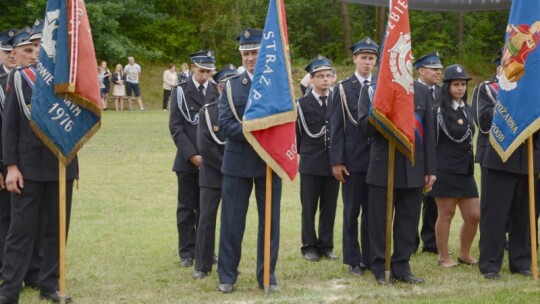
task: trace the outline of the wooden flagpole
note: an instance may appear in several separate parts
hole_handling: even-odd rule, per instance
[[[391,265],[391,249],[392,237],[393,207],[394,185],[394,177],[395,155],[395,144],[393,140],[389,140],[389,150],[388,169],[387,192],[387,200],[386,223],[386,237],[385,260],[385,279],[387,283],[390,283]]]
[[[59,160],[59,281],[60,303],[64,304],[66,299],[66,166]]]
[[[264,255],[263,278],[263,283],[265,294],[269,295],[270,277],[270,257],[271,221],[272,213],[271,215],[272,205],[272,169],[267,164],[266,171],[266,185],[265,208],[265,220],[264,243]]]
[[[534,173],[533,143],[532,135],[527,139],[528,161],[528,174],[529,196],[529,214],[530,230],[531,252],[531,259],[532,277],[535,282],[538,278],[537,246],[536,230],[535,205],[535,189],[536,177]]]

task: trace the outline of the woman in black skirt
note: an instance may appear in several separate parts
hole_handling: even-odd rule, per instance
[[[480,213],[480,209],[477,186],[474,176],[474,159],[472,141],[475,132],[471,107],[466,104],[467,96],[467,83],[470,79],[462,65],[455,64],[445,68],[442,91],[438,99],[438,107],[434,109],[437,128],[437,180],[433,187],[431,195],[435,197],[438,209],[438,216],[435,227],[436,241],[439,253],[438,266],[449,267],[455,266],[459,263],[473,265],[478,262],[470,254],[470,248],[476,234]],[[456,210],[456,204],[459,208],[463,219],[463,224],[460,230],[460,245],[457,264],[449,255],[448,244],[450,225]]]

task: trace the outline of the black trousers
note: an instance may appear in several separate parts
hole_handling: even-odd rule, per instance
[[[258,216],[257,257],[257,264],[256,277],[259,284],[263,285],[264,242],[266,177],[249,178],[237,177],[227,175],[223,175],[221,218],[218,269],[220,283],[235,284],[238,276],[238,267],[240,262],[242,242],[246,223],[246,217],[249,204],[249,200],[253,187],[255,183],[255,195],[257,204]],[[280,205],[282,186],[282,180],[275,174],[273,174],[272,183],[272,193],[270,259],[270,284],[277,284],[276,278],[274,273],[277,262],[279,249],[280,219]]]
[[[178,242],[179,246],[178,250],[180,258],[182,259],[195,257],[196,232],[199,213],[199,205],[200,193],[198,173],[176,172],[178,181],[178,194],[177,217]]]
[[[221,188],[216,188],[200,187],[200,209],[197,230],[195,252],[195,270],[209,273],[212,269],[214,252],[215,248],[215,236],[217,212],[221,198]]]
[[[371,263],[370,254],[370,237],[369,230],[371,229],[369,224],[368,189],[366,182],[366,174],[358,173],[353,173],[345,177],[346,182],[342,186],[342,192],[344,208],[343,211],[343,263],[349,265],[358,265],[362,262],[365,266],[369,267]],[[359,227],[358,222],[358,218],[360,214],[360,209],[362,209],[360,232],[361,246],[361,251],[360,248],[358,233]]]
[[[504,253],[505,225],[508,222],[508,247],[509,267],[511,272],[516,272],[525,269],[530,269],[531,261],[528,201],[528,184],[527,175],[515,174],[491,169],[483,168],[481,180],[482,193],[481,197],[480,240],[479,247],[480,251],[479,262],[479,268],[482,273],[499,272],[503,261]]]
[[[333,250],[334,244],[334,226],[339,188],[339,182],[332,176],[319,176],[307,174],[300,174],[300,196],[302,207],[302,245],[301,252],[304,254],[311,252],[322,254]],[[319,209],[318,238],[315,227],[315,220],[317,209]]]
[[[396,277],[404,277],[411,274],[409,262],[414,249],[420,212],[422,188],[396,188],[394,191],[394,206],[393,229],[393,252],[391,258],[391,268],[392,274]],[[371,185],[369,185],[369,202],[370,230],[371,268],[374,274],[377,279],[384,278],[385,265],[386,239],[386,209],[387,188]]]
[[[5,189],[2,191],[0,191],[0,273],[3,260],[5,244],[6,239],[11,220],[10,213],[10,193]]]
[[[165,110],[167,109],[171,94],[171,90],[164,89],[163,92],[163,98],[162,105],[162,109]]]
[[[420,232],[420,236],[416,238],[415,245],[416,252],[419,247],[421,238],[423,244],[423,248],[429,250],[434,251],[438,251],[436,243],[435,226],[436,221],[438,216],[438,211],[436,202],[434,197],[426,195],[424,195],[422,202],[422,227]]]
[[[0,294],[14,300],[18,300],[22,282],[25,278],[35,256],[36,238],[42,237],[42,259],[39,277],[39,286],[42,291],[51,292],[58,290],[59,270],[59,187],[58,182],[35,182],[24,179],[24,187],[19,195],[11,194],[11,223],[6,241],[3,270],[4,283],[0,287]],[[66,231],[68,230],[71,210],[72,187],[73,181],[67,181],[66,190]],[[42,232],[38,231],[40,227],[44,228]]]

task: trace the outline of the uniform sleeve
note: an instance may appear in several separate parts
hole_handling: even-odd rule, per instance
[[[472,109],[473,113],[473,117],[481,133],[485,133],[489,132],[491,127],[494,110],[494,105],[493,101],[489,95],[487,90],[489,90],[488,84],[482,83],[477,87],[473,93]]]
[[[424,143],[425,165],[425,175],[436,175],[437,164],[436,161],[436,148],[435,127],[433,115],[433,101],[428,90],[425,90],[426,109],[424,112],[424,116],[422,122],[424,126]]]
[[[371,137],[375,135],[376,131],[375,127],[370,123],[369,118],[369,114],[371,106],[371,102],[369,94],[369,87],[370,86],[366,85],[361,88],[358,109],[358,127],[360,130],[360,134],[365,137]]]
[[[14,72],[10,74],[8,81],[8,86],[9,90],[7,90],[2,123],[2,144],[3,162],[4,166],[18,163],[18,127],[20,123],[20,116],[21,114],[19,102],[17,98],[17,95],[14,90]]]
[[[247,141],[242,131],[242,124],[237,121],[233,114],[228,101],[228,85],[224,85],[222,91],[219,103],[219,117],[218,121],[220,130],[225,137],[236,141],[240,141],[247,142]]]
[[[172,90],[171,95],[170,117],[169,122],[169,127],[172,138],[180,154],[183,159],[188,160],[193,156],[198,154],[196,147],[196,143],[192,143],[187,134],[185,126],[186,122],[179,108],[177,100],[177,90],[181,87],[177,87]]]
[[[342,103],[340,93],[339,84],[333,92],[332,101],[330,119],[330,157],[332,166],[345,163],[344,152],[344,138],[345,132],[344,128],[345,120],[344,122]]]
[[[199,113],[200,120],[197,129],[197,147],[199,152],[203,159],[202,162],[216,171],[220,171],[222,162],[223,155],[219,150],[219,145],[214,140],[211,135],[207,125],[207,121],[205,113],[207,109],[206,107],[202,107]]]

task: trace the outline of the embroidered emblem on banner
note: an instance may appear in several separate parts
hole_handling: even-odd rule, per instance
[[[414,85],[412,73],[411,37],[409,33],[405,34],[401,33],[399,38],[393,47],[389,50],[390,54],[390,70],[392,74],[393,78],[393,82],[395,82],[402,86],[408,93],[414,93]]]

